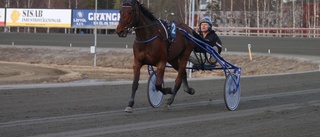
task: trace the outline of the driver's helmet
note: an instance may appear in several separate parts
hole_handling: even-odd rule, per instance
[[[199,22],[199,29],[201,25],[201,23],[208,23],[209,25],[209,29],[208,27],[209,31],[212,30],[212,21],[209,19],[211,18],[206,17],[202,18]]]

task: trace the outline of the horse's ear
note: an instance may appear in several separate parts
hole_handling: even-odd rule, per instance
[[[131,3],[131,0],[122,0],[123,5],[124,4],[127,3]]]
[[[137,0],[132,0],[135,2],[132,2],[133,5],[138,4],[136,5],[140,5],[140,2]]]
[[[134,4],[138,1],[134,0],[122,0],[123,4],[136,5]]]

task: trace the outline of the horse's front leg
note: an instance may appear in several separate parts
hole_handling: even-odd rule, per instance
[[[125,112],[131,113],[133,112],[133,108],[135,95],[139,85],[140,71],[141,67],[142,67],[141,63],[139,63],[135,62],[133,68],[134,73],[134,77],[132,85],[132,89],[131,96],[130,98],[128,107],[126,107]]]

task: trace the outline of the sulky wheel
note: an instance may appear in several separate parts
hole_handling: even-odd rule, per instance
[[[155,85],[156,81],[156,77],[157,77],[155,72],[152,72],[149,78],[148,83],[148,90],[147,92],[148,96],[148,100],[151,106],[155,108],[159,107],[161,104],[163,100],[163,93],[161,91],[157,91]],[[162,83],[162,87],[164,86]]]
[[[239,83],[239,87],[237,89],[237,82],[239,82],[241,81],[236,79],[238,79],[238,77],[234,74],[230,73],[226,78],[224,88],[224,98],[225,104],[230,111],[236,110],[239,104],[240,100],[240,96],[241,92],[240,83]]]

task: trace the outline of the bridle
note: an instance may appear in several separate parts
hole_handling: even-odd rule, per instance
[[[122,13],[121,11],[120,15],[123,17],[124,17],[124,13],[125,9],[124,11],[123,9],[128,8],[133,8],[133,13],[131,14],[133,14],[131,19],[130,22],[127,22],[123,19],[125,18],[121,18],[120,21],[123,25],[125,30],[125,31],[129,32],[130,30],[131,29],[132,29],[134,25],[132,24],[135,22],[136,14],[136,10],[135,6],[132,5],[128,3],[124,3],[122,7]],[[129,24],[128,26],[127,28],[127,24]]]
[[[133,2],[129,0],[124,0],[122,7],[122,12],[119,14],[123,17],[124,17],[124,8],[132,8],[133,10],[132,17],[130,21],[128,22],[124,21],[124,18],[119,19],[121,20],[120,21],[123,25],[126,32],[128,32],[132,29],[136,30],[138,29],[150,27],[158,24],[162,24],[163,27],[163,24],[158,21],[151,24],[149,24],[142,26],[136,27],[137,22],[136,21],[138,15],[138,17],[140,16],[140,12],[135,12],[140,9],[135,7],[137,7],[136,4],[139,6],[139,1]],[[159,35],[158,34],[153,37],[147,40],[135,40],[136,43],[147,43],[152,41],[159,37]],[[129,24],[127,28],[126,24]]]
[[[133,9],[133,13],[131,14],[133,14],[131,19],[130,22],[126,22],[125,22],[123,18],[119,21],[122,22],[123,25],[125,30],[128,32],[130,29],[134,29],[134,30],[148,27],[153,26],[159,24],[158,22],[157,22],[150,24],[138,27],[134,26],[135,24],[136,26],[136,18],[137,14],[136,13],[140,14],[140,12],[136,12],[137,10],[135,4],[139,4],[138,5],[140,4],[137,2],[133,3],[125,2],[124,4],[123,2],[122,9],[127,8],[131,8]],[[122,16],[124,16],[124,10],[122,10],[122,13],[119,14]],[[128,23],[129,24],[127,28],[126,26],[126,23]],[[138,16],[140,16],[139,14]]]

